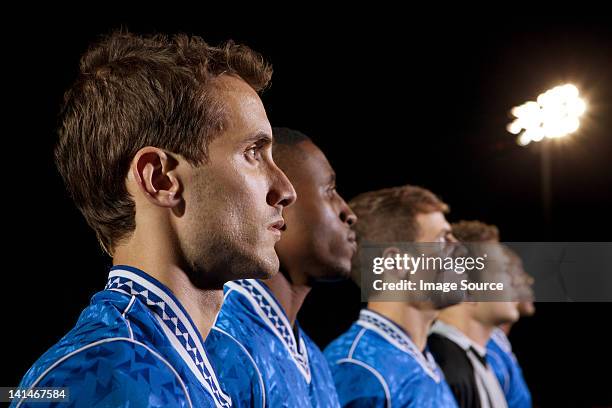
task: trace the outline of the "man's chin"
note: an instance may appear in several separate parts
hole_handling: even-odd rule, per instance
[[[439,293],[437,292],[429,294],[429,302],[432,308],[436,310],[441,310],[458,304],[465,300],[464,293],[459,291],[451,291],[447,293]]]
[[[501,317],[501,315],[497,320],[495,326],[499,326],[503,324],[512,324],[516,323],[519,319],[518,315],[509,315]]]
[[[518,311],[519,310],[520,317],[529,317],[534,315],[536,310],[535,311],[535,306],[533,302],[531,301],[523,301],[519,303]]]
[[[259,275],[252,278],[255,279],[266,280],[272,278],[278,274],[278,269],[274,270],[263,270],[263,269],[259,271]]]
[[[264,280],[269,279],[275,276],[279,271],[279,260],[275,251],[272,256],[264,257],[258,262],[258,267],[254,269],[255,276],[251,277],[254,279],[259,279]]]
[[[261,279],[263,280],[268,279],[276,275],[279,269],[279,260],[274,251],[273,253],[268,255],[252,254],[249,256],[244,257],[240,268],[236,268],[229,278],[229,280],[250,279]]]
[[[351,276],[350,261],[347,266],[343,264],[337,265],[331,265],[323,270],[322,274],[316,277],[316,280],[322,282],[334,282],[348,280]]]
[[[341,269],[337,275],[337,279],[340,280],[346,280],[350,278],[351,276],[351,270],[350,265],[349,267],[343,268]]]

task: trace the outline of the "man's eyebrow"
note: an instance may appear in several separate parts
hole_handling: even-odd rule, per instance
[[[336,182],[336,176],[335,172],[332,172],[329,177],[328,182],[330,184],[335,184]]]
[[[273,139],[271,135],[265,132],[261,131],[254,133],[247,136],[241,143],[247,144],[259,142],[263,142],[267,144],[271,144],[273,141]]]

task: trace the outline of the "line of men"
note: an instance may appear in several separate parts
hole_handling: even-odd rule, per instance
[[[337,191],[335,172],[322,151],[305,134],[285,128],[271,128],[258,92],[268,87],[272,71],[259,54],[246,47],[230,42],[214,48],[198,37],[160,35],[145,37],[122,31],[108,35],[82,55],[79,78],[66,93],[55,157],[67,189],[113,262],[105,289],[95,295],[72,330],[37,360],[24,377],[19,387],[69,387],[71,407],[102,407],[531,407],[530,395],[501,325],[517,321],[520,312],[517,302],[384,302],[372,298],[353,326],[322,352],[297,323],[297,315],[314,282],[350,278],[361,242],[440,242],[500,240],[496,228],[479,222],[447,223],[448,206],[430,191],[410,185],[363,193],[347,204]],[[514,258],[517,287],[526,292],[525,313],[532,313],[527,278]],[[23,399],[13,401],[13,406],[45,406]]]

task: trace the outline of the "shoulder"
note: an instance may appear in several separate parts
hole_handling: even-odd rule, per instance
[[[447,382],[452,388],[462,386],[470,387],[473,386],[473,367],[465,351],[458,345],[451,340],[439,334],[433,333],[428,337],[428,348],[434,357],[436,362],[442,371]]]
[[[338,396],[342,406],[360,406],[360,404],[366,404],[368,406],[386,406],[386,402],[391,400],[391,393],[388,384],[384,377],[377,369],[362,361],[351,358],[344,358],[337,361],[333,371],[333,377],[337,388]]]
[[[239,406],[260,406],[257,402],[261,401],[261,406],[265,406],[265,383],[261,372],[251,352],[244,346],[242,342],[218,327],[213,327],[205,342],[206,352],[223,389],[231,395],[233,401],[239,402]]]
[[[365,358],[364,349],[369,347],[371,333],[366,329],[354,323],[349,329],[326,347],[324,354],[329,363],[333,378],[337,388],[339,398],[342,406],[386,406],[386,401],[390,401],[390,390],[384,375],[379,370],[375,363],[369,359]]]
[[[24,378],[32,381],[37,378],[45,371],[59,362],[79,357],[99,344],[103,344],[118,338],[130,338],[129,328],[122,316],[122,308],[127,308],[130,298],[119,294],[99,292],[92,300],[92,304],[83,310],[75,326],[35,362]]]
[[[254,371],[259,372],[257,365],[250,351],[245,347],[241,341],[219,327],[213,327],[210,332],[205,342],[205,347],[210,359],[214,361],[215,366],[224,367],[231,365],[239,365],[250,371]]]
[[[330,365],[333,365],[337,359],[350,357],[360,343],[361,339],[368,330],[354,323],[348,330],[330,343],[323,352]]]
[[[321,361],[325,361],[325,357],[323,353],[316,343],[307,335],[307,333],[300,329],[300,334],[306,345],[308,352],[310,360]]]
[[[22,381],[21,387],[70,387],[70,399],[87,402],[91,406],[101,405],[110,406],[119,406],[129,401],[130,406],[150,406],[152,400],[159,406],[178,405],[188,405],[189,397],[184,383],[173,367],[158,353],[145,344],[129,338],[111,337],[88,343],[58,357],[55,361],[45,366],[35,364]]]
[[[437,333],[434,333],[429,335],[427,342],[428,348],[434,357],[438,365],[446,372],[445,367],[452,366],[462,366],[466,364],[471,365],[464,350],[458,345],[451,340]]]
[[[506,354],[512,354],[512,346],[506,334],[500,328],[496,328],[492,333],[490,340],[487,343],[487,348],[489,349],[494,348],[492,349],[497,349],[501,351]]]
[[[428,347],[430,351],[434,356],[437,363],[443,371],[446,382],[455,396],[459,406],[476,406],[478,399],[478,390],[474,374],[473,367],[465,351],[458,345],[451,340],[437,333],[432,333],[428,339]]]
[[[254,335],[258,332],[259,321],[258,316],[251,302],[245,293],[243,293],[244,289],[240,286],[230,282],[224,286],[224,296],[223,303],[216,319],[214,326],[229,334],[234,338],[244,341],[255,339]]]
[[[338,359],[346,358],[358,360],[376,368],[380,372],[386,376],[388,372],[394,372],[400,363],[404,368],[408,365],[411,365],[414,361],[410,355],[400,350],[381,337],[378,333],[358,325],[354,325],[349,331],[335,341],[326,349],[325,354],[330,364],[334,364]]]

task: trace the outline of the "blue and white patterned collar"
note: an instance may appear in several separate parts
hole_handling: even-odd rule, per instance
[[[189,368],[214,399],[217,407],[228,407],[232,406],[231,398],[220,388],[219,383],[206,355],[201,336],[187,312],[170,290],[159,281],[137,268],[121,265],[111,268],[105,289],[119,292],[135,297],[152,311],[163,330],[167,338]]]
[[[396,324],[387,318],[377,313],[367,309],[362,309],[357,324],[378,334],[391,344],[400,350],[412,356],[414,359],[433,380],[438,383],[441,379],[437,364],[429,351],[421,352],[414,343],[406,332]]]
[[[253,279],[244,279],[226,283],[227,290],[226,295],[231,291],[235,291],[243,295],[251,304],[256,312],[262,320],[280,340],[289,353],[297,367],[308,383],[311,381],[311,374],[307,349],[306,344],[298,327],[299,338],[297,343],[293,331],[293,330],[283,309],[271,291],[262,283]]]
[[[512,347],[510,342],[507,336],[501,328],[497,327],[493,331],[490,340],[495,342],[504,352],[508,354],[512,354]]]

